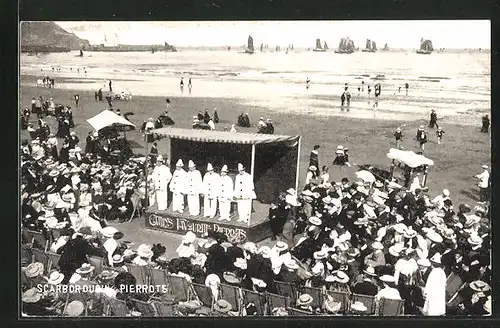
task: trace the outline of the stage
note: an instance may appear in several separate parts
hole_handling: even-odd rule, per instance
[[[212,219],[203,217],[203,209],[201,205],[200,215],[196,216],[190,216],[187,207],[182,214],[171,210],[172,206],[171,203],[167,210],[158,210],[156,204],[146,210],[145,221],[145,227],[156,230],[173,232],[180,234],[184,234],[188,231],[194,232],[196,236],[201,238],[207,231],[212,230],[225,233],[229,237],[235,235],[239,235],[243,241],[248,241],[257,242],[271,236],[270,225],[268,219],[268,213],[269,205],[253,200],[253,210],[251,215],[250,224],[242,222],[237,222],[238,216],[235,201],[231,207],[231,221],[219,221],[219,213]]]

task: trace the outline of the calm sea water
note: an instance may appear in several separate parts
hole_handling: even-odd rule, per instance
[[[123,53],[88,52],[81,58],[76,56],[78,52],[49,54],[36,56],[21,55],[21,74],[46,74],[71,78],[62,88],[97,89],[106,85],[106,79],[113,79],[116,90],[129,90],[134,94],[166,96],[180,96],[179,79],[184,76],[186,87],[182,95],[187,96],[187,78],[193,78],[193,91],[190,97],[227,97],[240,98],[255,105],[267,106],[271,109],[313,112],[331,108],[332,113],[345,115],[337,110],[344,84],[348,82],[352,98],[350,115],[371,116],[373,111],[373,100],[368,98],[367,86],[381,83],[382,88],[377,115],[409,115],[427,112],[432,108],[437,109],[444,116],[464,115],[468,117],[490,111],[491,82],[490,77],[490,55],[486,53],[434,53],[430,55],[421,55],[409,52],[388,52],[368,53],[358,52],[348,55],[336,54],[332,51],[323,53],[307,52],[291,52],[257,53],[253,55],[242,54],[235,51],[184,51],[175,53],[149,53],[145,52]],[[405,81],[410,84],[410,95],[406,96],[404,90]],[[357,89],[364,80],[365,90],[358,95]],[[311,88],[306,90],[305,81],[308,77],[311,81]],[[52,73],[51,67],[61,68],[60,72]],[[77,66],[81,68],[80,74],[76,72]],[[87,74],[83,74],[83,66],[87,69]]]

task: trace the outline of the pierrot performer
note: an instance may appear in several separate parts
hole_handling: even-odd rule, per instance
[[[230,216],[231,203],[233,198],[233,192],[234,186],[232,178],[228,174],[228,168],[225,164],[221,169],[221,173],[218,186],[219,186],[217,195],[219,206],[219,212],[220,216],[218,220],[221,221],[231,221]]]
[[[245,172],[244,166],[240,163],[238,163],[238,173],[235,179],[234,198],[237,200],[238,214],[239,217],[237,221],[240,222],[249,222],[252,206],[252,200],[256,198],[254,190],[254,186],[253,177],[249,173]]]
[[[203,184],[201,173],[196,169],[195,163],[191,160],[189,160],[188,165],[188,171],[186,175],[186,184],[185,188],[186,190],[189,214],[193,216],[198,216],[200,213],[200,194],[202,190]]]
[[[158,206],[158,210],[166,210],[168,205],[168,185],[172,177],[172,175],[169,168],[165,165],[163,157],[159,155],[156,162],[156,165],[153,171],[154,186],[155,190],[157,206]]]
[[[214,218],[216,214],[217,208],[217,199],[220,175],[214,172],[212,164],[208,162],[207,167],[207,171],[204,176],[203,181],[204,208],[204,217],[209,218]]]
[[[175,212],[183,213],[184,209],[184,190],[186,182],[187,172],[183,168],[184,165],[182,159],[179,159],[176,164],[176,168],[173,174],[172,178],[170,182],[170,190],[173,194],[173,198],[172,203],[173,205],[172,210]]]

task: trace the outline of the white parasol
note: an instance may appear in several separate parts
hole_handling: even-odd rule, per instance
[[[365,170],[362,170],[355,173],[355,174],[357,177],[365,182],[374,183],[376,180],[375,176],[370,172]]]

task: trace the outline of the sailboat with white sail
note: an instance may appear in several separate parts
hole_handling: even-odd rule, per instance
[[[425,39],[421,38],[420,49],[417,50],[417,53],[420,54],[430,54],[434,51],[432,41],[427,39],[428,40],[423,40]]]
[[[353,40],[352,40],[348,37],[344,38],[341,38],[338,49],[334,51],[336,52],[334,53],[343,54],[350,54],[355,52],[356,50]]]
[[[326,52],[326,49],[322,48],[321,44],[321,40],[319,39],[320,38],[316,39],[316,47],[312,50],[315,52]]]
[[[244,53],[249,54],[254,54],[255,52],[253,41],[253,39],[251,35],[248,36],[247,47],[245,49]]]

